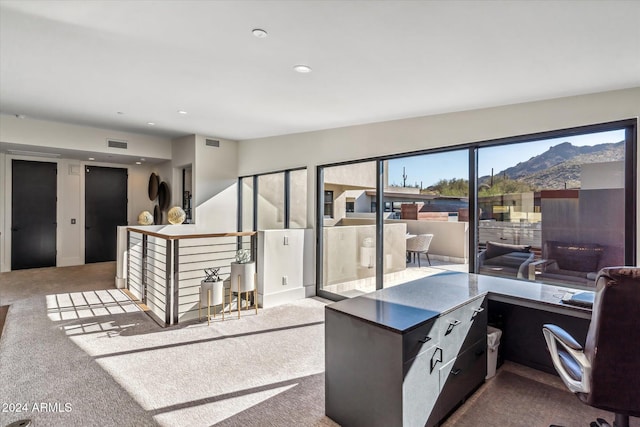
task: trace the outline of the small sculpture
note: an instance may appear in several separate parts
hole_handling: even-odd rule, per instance
[[[154,224],[154,219],[152,214],[148,211],[143,211],[139,214],[138,219],[138,223],[141,225],[150,225]]]
[[[217,282],[221,280],[219,276],[219,272],[220,268],[206,268],[204,269],[205,273],[205,277],[204,282]]]
[[[178,206],[173,206],[168,212],[167,216],[168,222],[175,225],[178,224],[182,224],[186,218],[186,214],[182,208]]]
[[[250,262],[251,258],[251,254],[249,250],[245,249],[240,249],[236,251],[236,256],[235,258],[237,263],[242,264],[244,264]]]

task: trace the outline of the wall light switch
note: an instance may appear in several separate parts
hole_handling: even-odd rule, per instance
[[[283,243],[285,246],[289,244],[288,236],[284,236],[284,241]]]
[[[76,219],[74,218],[71,219],[71,224],[76,224]]]
[[[282,285],[284,286],[288,285],[288,278],[287,276],[283,276],[282,279]]]

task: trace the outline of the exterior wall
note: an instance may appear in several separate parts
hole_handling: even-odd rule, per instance
[[[324,169],[324,182],[334,184],[348,184],[353,187],[372,188],[376,188],[376,168],[374,162],[363,162]]]
[[[619,161],[617,162],[593,163],[583,164],[581,174],[581,189],[585,190],[590,189],[624,188],[624,162]]]

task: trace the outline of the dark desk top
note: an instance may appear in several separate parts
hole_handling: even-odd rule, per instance
[[[406,333],[423,323],[463,305],[473,299],[488,296],[489,299],[589,319],[591,315],[590,309],[562,304],[561,298],[567,294],[579,292],[575,289],[519,280],[456,272],[445,272],[353,298],[340,301],[325,307],[352,316],[400,333]]]

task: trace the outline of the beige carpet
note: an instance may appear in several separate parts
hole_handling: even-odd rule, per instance
[[[239,320],[234,316],[223,322],[219,318],[210,326],[199,322],[163,330],[120,291],[113,288],[114,264],[106,264],[13,272],[0,274],[0,297],[10,305],[0,345],[0,401],[26,404],[26,412],[0,412],[0,427],[19,419],[32,418],[37,426],[279,426],[336,426],[324,413],[324,300],[308,299],[254,313],[248,312]],[[569,427],[588,426],[588,421],[600,417],[611,419],[611,414],[586,407],[568,392],[557,377],[506,362],[495,378],[487,382],[444,423],[445,427],[500,426],[546,427],[553,423]],[[633,418],[632,427],[640,427],[639,419]]]
[[[190,426],[229,425],[262,426],[335,426],[333,422],[324,416],[324,302],[316,299],[306,299],[284,306],[244,313],[240,320],[235,315],[222,322],[219,317],[209,326],[204,322],[162,329],[112,285],[113,277],[107,265],[44,271],[6,273],[1,277],[2,299],[11,302],[0,346],[0,395],[4,401],[27,403],[26,412],[0,413],[0,427],[19,419],[32,418],[37,426],[114,426],[133,425]],[[96,290],[99,281],[111,276],[103,285],[111,289]],[[35,296],[29,297],[20,282],[34,290]],[[38,411],[32,406],[44,404],[52,410]],[[53,289],[56,282],[64,292]],[[69,280],[64,279],[65,272],[71,276]]]
[[[559,377],[508,362],[502,367],[494,378],[489,380],[444,423],[443,427],[471,427],[484,426],[519,427],[547,427],[554,425],[569,427],[586,427],[597,418],[605,418],[613,425],[613,414],[584,405],[571,393],[566,388]],[[632,418],[630,423],[631,427],[640,427],[640,419]]]

